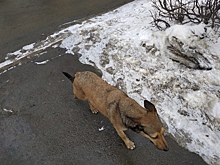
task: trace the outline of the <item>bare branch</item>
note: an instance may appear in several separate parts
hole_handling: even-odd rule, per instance
[[[183,24],[189,23],[189,22],[198,24],[202,22],[206,24],[209,24],[213,29],[217,27],[217,29],[219,29],[220,23],[220,1],[218,0],[205,0],[201,2],[200,0],[170,0],[152,0],[153,4],[153,6],[157,11],[158,12],[157,16],[153,17],[155,25],[158,26],[159,21],[160,23],[162,22],[168,27],[170,27],[166,25],[170,24],[165,20],[175,21],[176,23]]]

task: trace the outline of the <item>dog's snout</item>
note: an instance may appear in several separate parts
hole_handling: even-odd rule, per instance
[[[167,147],[162,150],[164,151],[168,151],[170,149]]]

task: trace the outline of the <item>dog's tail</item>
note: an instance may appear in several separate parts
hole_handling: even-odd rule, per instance
[[[61,72],[72,82],[73,82],[75,77],[72,76],[66,72]]]

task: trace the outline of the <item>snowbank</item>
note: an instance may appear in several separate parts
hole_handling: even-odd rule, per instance
[[[218,164],[220,160],[220,130],[219,122],[220,88],[219,45],[220,43],[210,29],[206,34],[210,40],[205,39],[201,39],[205,32],[204,25],[189,26],[175,25],[163,32],[152,31],[150,27],[151,18],[149,16],[150,3],[146,0],[139,0],[124,6],[114,11],[92,19],[85,21],[77,29],[71,26],[68,30],[73,34],[63,40],[61,47],[66,48],[68,53],[74,54],[76,51],[82,55],[80,61],[87,64],[94,65],[103,71],[103,78],[110,84],[117,86],[123,90],[131,97],[141,104],[145,98],[151,100],[156,106],[160,115],[168,128],[168,132],[174,136],[178,143],[191,151],[199,154],[204,160],[210,164]],[[172,60],[173,54],[166,48],[174,36],[176,38],[184,44],[181,48],[187,52],[192,51],[201,53],[198,59],[199,65],[209,68],[207,70],[193,69]]]

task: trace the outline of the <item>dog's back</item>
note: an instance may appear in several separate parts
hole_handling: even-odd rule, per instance
[[[87,71],[83,72],[78,72],[75,74],[75,78],[74,82],[77,86],[78,87],[82,87],[82,90],[85,91],[86,91],[86,93],[92,92],[93,93],[106,93],[107,91],[115,89],[115,88],[111,86],[104,81],[94,73],[92,72]]]

